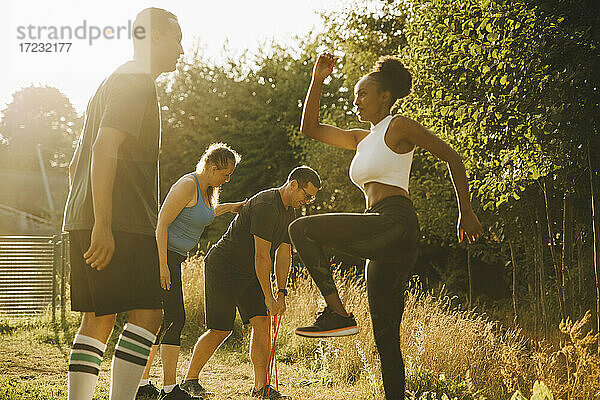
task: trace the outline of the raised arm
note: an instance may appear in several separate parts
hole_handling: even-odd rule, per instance
[[[115,246],[112,231],[112,196],[117,164],[118,150],[128,133],[117,129],[104,127],[99,130],[92,148],[91,173],[91,184],[94,219],[94,224],[92,229],[90,246],[84,255],[87,264],[101,271],[109,263],[112,258]]]
[[[170,290],[170,273],[167,261],[167,250],[168,228],[183,208],[195,198],[196,194],[196,182],[188,176],[184,176],[177,181],[171,188],[164,201],[159,212],[158,217],[157,225],[155,233],[159,259],[161,287],[166,290]]]
[[[319,55],[314,67],[310,85],[304,105],[301,126],[301,132],[308,137],[339,148],[356,150],[357,145],[369,132],[361,129],[345,130],[329,125],[320,123],[319,119],[320,99],[325,78],[331,74],[337,58],[327,52]]]
[[[401,116],[396,116],[390,124],[390,142],[394,144],[404,140],[414,145],[424,148],[440,159],[447,162],[458,201],[459,209],[459,217],[457,225],[457,234],[459,241],[463,240],[465,233],[469,243],[474,242],[482,233],[483,229],[477,217],[472,210],[469,194],[469,187],[464,165],[458,153],[445,142],[434,134],[415,121],[409,118]]]

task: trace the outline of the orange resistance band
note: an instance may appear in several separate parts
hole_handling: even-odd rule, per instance
[[[275,374],[275,378],[276,390],[279,390],[278,383],[278,373],[276,361],[276,357],[275,346],[278,334],[282,319],[282,315],[273,315],[273,323],[272,325],[274,333],[269,358],[268,366],[266,374],[266,384],[264,388],[269,388],[266,390],[270,391],[270,386],[272,374],[274,369]]]

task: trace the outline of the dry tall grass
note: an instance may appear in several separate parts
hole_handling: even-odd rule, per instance
[[[401,327],[401,344],[407,371],[408,388],[420,393],[428,385],[456,389],[445,393],[463,399],[475,398],[508,399],[516,391],[529,395],[536,379],[545,382],[558,399],[589,399],[600,398],[600,360],[595,349],[597,337],[584,329],[590,318],[589,313],[579,322],[566,321],[559,327],[565,339],[560,350],[542,342],[531,343],[516,329],[506,329],[474,311],[463,311],[449,296],[442,294],[435,295],[423,290],[416,279],[410,283],[406,293],[406,304]],[[378,358],[373,339],[364,282],[337,274],[335,278],[343,301],[354,314],[361,329],[359,335],[336,339],[314,340],[299,337],[293,334],[293,328],[312,322],[316,312],[323,304],[317,289],[308,276],[300,276],[296,279],[287,301],[288,306],[278,340],[278,360],[288,363],[300,363],[318,373],[323,383],[354,383],[365,386],[373,399],[383,397]],[[204,294],[203,265],[201,257],[195,257],[185,263],[183,272],[188,322],[186,330],[196,337],[203,324],[203,298]],[[238,321],[235,329],[239,337],[248,332],[240,329]]]

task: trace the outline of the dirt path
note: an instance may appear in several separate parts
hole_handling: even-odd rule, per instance
[[[66,370],[67,362],[67,355],[62,353],[58,346],[35,341],[27,335],[14,335],[0,335],[0,376],[24,379],[33,379],[43,377],[52,377],[63,374]]]
[[[66,398],[67,359],[69,351],[64,344],[42,343],[36,337],[26,333],[6,335],[0,335],[0,377],[5,383],[3,388],[0,380],[0,399],[19,398],[27,399]],[[202,384],[216,394],[210,399],[252,399],[248,394],[253,382],[253,372],[251,363],[240,359],[240,354],[220,349],[206,366],[200,377]],[[356,387],[329,387],[322,384],[320,377],[309,371],[280,363],[278,367],[280,386],[280,390],[285,394],[291,395],[293,399],[312,400],[331,400],[364,399],[369,396]],[[96,398],[106,399],[103,394],[108,393],[110,378],[110,360],[106,356],[102,365]],[[183,377],[191,355],[189,351],[184,351],[180,358],[178,375],[179,379]],[[155,360],[151,373],[151,380],[158,385],[161,381],[160,376],[161,372],[159,360]],[[33,396],[29,393],[36,387],[46,387],[48,392],[59,394]]]

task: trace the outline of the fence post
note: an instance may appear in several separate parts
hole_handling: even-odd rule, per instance
[[[52,238],[53,250],[52,279],[52,295],[51,299],[52,309],[52,323],[55,324],[56,304],[56,294],[57,290],[56,286],[58,257],[57,256],[57,237],[55,234]]]
[[[65,290],[66,268],[66,262],[68,254],[67,252],[68,248],[68,233],[61,233],[61,245],[60,249],[61,261],[61,287],[60,291],[61,317],[61,323],[64,329],[66,324],[65,311]]]

